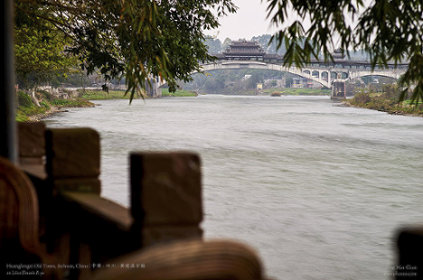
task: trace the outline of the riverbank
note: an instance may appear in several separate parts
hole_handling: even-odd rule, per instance
[[[130,99],[130,94],[125,95],[125,91],[121,90],[111,90],[107,92],[100,90],[79,90],[75,91],[76,97],[70,97],[66,99],[59,98],[44,90],[40,90],[35,93],[36,101],[27,93],[23,91],[18,91],[18,105],[16,117],[16,121],[37,121],[50,115],[59,112],[63,112],[64,108],[79,107],[92,107],[96,105],[89,100]],[[166,89],[162,89],[162,97],[178,97],[197,96],[197,92],[182,90],[178,90],[172,94]],[[133,98],[140,98],[142,97],[136,96]],[[36,103],[38,102],[39,106]]]
[[[194,91],[182,90],[178,90],[175,92],[169,92],[167,88],[163,88],[162,91],[162,97],[191,97],[198,96],[198,94]]]
[[[314,96],[329,96],[331,93],[330,89],[312,88],[275,88],[271,89],[266,89],[262,91],[267,94],[271,94],[276,92],[281,94],[282,95],[288,95],[307,96],[307,95]]]
[[[91,107],[95,106],[92,102],[80,97],[68,99],[62,99],[56,98],[52,95],[46,91],[37,91],[35,95],[36,101],[28,94],[23,91],[18,91],[17,94],[18,105],[16,115],[16,121],[24,122],[25,121],[37,121],[52,114],[63,111],[64,108],[79,107]]]
[[[81,97],[88,100],[99,100],[120,99],[129,99],[130,95],[129,93],[125,95],[125,91],[123,90],[109,90],[108,92],[101,90],[84,90],[86,91],[79,90],[81,94]],[[137,95],[133,97],[135,98],[139,98]]]
[[[306,96],[330,96],[331,92],[329,89],[311,88],[270,88],[258,91],[254,89],[244,90],[237,92],[226,92],[224,91],[220,92],[216,92],[217,94],[230,95],[241,95],[245,96],[268,95],[275,93],[282,95]]]
[[[399,102],[399,93],[398,89],[394,88],[386,88],[384,92],[379,92],[375,93],[371,92],[364,92],[356,94],[352,99],[348,99],[344,101],[344,105],[350,106],[369,109],[376,110],[389,113],[390,114],[403,115],[407,115],[423,117],[423,103],[421,102],[416,105],[412,104],[410,100]]]
[[[125,95],[125,91],[118,91],[116,90],[112,91],[110,90],[107,92],[100,90],[86,90],[86,91],[82,93],[81,97],[90,100],[98,100],[121,99],[129,99],[130,95],[129,93]],[[162,91],[162,97],[182,97],[195,96],[199,95],[196,92],[192,91],[182,90],[178,90],[175,92],[169,92],[167,88],[163,88]],[[137,95],[133,97],[136,98],[142,98]]]

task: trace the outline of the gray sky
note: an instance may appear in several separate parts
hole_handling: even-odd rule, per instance
[[[261,0],[232,0],[239,8],[236,14],[231,14],[220,19],[219,21],[221,25],[219,28],[212,31],[206,31],[205,33],[209,35],[216,36],[223,42],[224,39],[228,37],[233,40],[240,39],[249,39],[256,35],[269,34],[273,34],[276,29],[271,27],[270,20],[266,19],[266,13],[267,1],[262,2]]]
[[[210,31],[205,31],[205,34],[215,36],[223,42],[225,38],[229,37],[233,40],[242,39],[251,39],[253,36],[265,34],[272,34],[277,31],[277,27],[270,25],[270,19],[266,19],[267,0],[232,0],[239,9],[238,9],[236,14],[231,14],[219,19],[221,26],[217,29]],[[284,24],[288,24],[292,21],[298,19],[298,16],[293,14],[291,18]],[[368,7],[373,0],[364,0],[364,7]],[[303,22],[305,28],[309,26],[308,19]],[[346,21],[352,23],[350,19]]]

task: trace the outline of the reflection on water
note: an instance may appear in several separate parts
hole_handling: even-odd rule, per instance
[[[102,141],[102,169],[103,195],[128,206],[128,152],[135,150],[194,150],[202,155],[205,216],[204,226],[206,238],[227,237],[245,241],[258,250],[270,275],[278,279],[388,279],[394,260],[394,245],[392,240],[395,230],[401,225],[423,221],[423,184],[421,178],[423,167],[423,118],[395,116],[375,111],[345,107],[333,103],[326,97],[245,97],[208,95],[195,98],[173,98],[142,101],[136,100],[130,107],[126,100],[97,102],[100,106],[95,108],[75,109],[54,116],[47,120],[49,127],[88,126],[100,131]]]

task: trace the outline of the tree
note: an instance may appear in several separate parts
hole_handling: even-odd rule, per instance
[[[255,36],[251,38],[252,41],[256,41],[257,42],[265,49],[266,53],[276,53],[280,55],[282,55],[286,52],[284,44],[281,44],[280,48],[277,48],[277,42],[273,40],[270,39],[273,37],[269,34],[262,34],[264,35]]]
[[[216,39],[210,36],[207,36],[205,39],[205,44],[207,45],[208,49],[208,53],[211,54],[216,54],[221,53],[222,49],[222,45],[220,40],[218,39]]]
[[[30,91],[34,103],[39,106],[38,101],[35,96],[35,90],[41,84],[51,80],[57,75],[63,75],[68,72],[70,68],[77,65],[75,58],[71,57],[63,52],[66,42],[63,35],[53,29],[51,25],[47,23],[38,29],[34,29],[24,22],[21,22],[19,17],[17,17],[14,33],[15,35],[14,45],[16,61],[15,65],[17,82],[20,88]]]
[[[232,42],[233,41],[229,38],[225,38],[224,42],[222,44],[222,50],[225,51],[229,46]]]
[[[51,77],[57,73],[64,72],[71,66],[75,66],[75,59],[73,59],[68,56],[64,55],[63,50],[65,45],[64,43],[63,36],[54,32],[48,30],[42,31],[35,30],[25,25],[15,29],[15,45],[16,67],[17,80],[20,87],[27,88],[32,88],[43,82],[48,81]]]
[[[124,76],[132,99],[135,93],[146,86],[146,81],[152,76],[161,78],[167,81],[172,92],[177,88],[177,80],[189,81],[191,72],[200,70],[200,63],[213,58],[208,54],[204,39],[203,30],[213,29],[218,26],[218,17],[226,14],[235,12],[236,8],[231,0],[198,0],[176,1],[142,0],[94,0],[90,1],[78,0],[16,0],[15,5],[16,16],[20,22],[24,22],[36,30],[41,30],[49,24],[52,30],[63,34],[67,41],[66,51],[78,58],[81,62],[80,66],[90,74],[97,70],[103,75],[106,81]],[[211,11],[216,10],[216,15]]]
[[[263,82],[263,77],[262,73],[258,72],[253,72],[251,76],[247,81],[246,87],[248,88],[246,89],[256,89],[257,84]]]
[[[216,70],[213,74],[208,76],[206,81],[205,82],[204,86],[206,90],[210,92],[217,93],[221,91],[225,88],[225,83],[226,77],[217,71],[216,73]]]
[[[286,79],[285,86],[286,88],[290,88],[292,86],[293,82],[293,78],[291,77],[287,77]]]
[[[268,5],[267,10],[272,23],[277,25],[284,23],[292,16],[298,15],[302,20],[296,20],[281,29],[271,37],[276,41],[279,47],[284,43],[287,50],[284,57],[287,65],[295,64],[301,66],[305,63],[310,62],[311,57],[318,58],[318,51],[322,52],[325,61],[334,60],[330,52],[338,46],[343,53],[349,56],[350,49],[355,50],[363,50],[368,53],[372,66],[387,66],[388,61],[392,61],[396,64],[404,61],[408,61],[408,69],[399,82],[403,88],[401,100],[407,97],[410,91],[412,102],[418,103],[423,98],[423,2],[419,0],[374,0],[367,8],[363,0],[316,1],[312,0],[295,1],[291,0],[267,0]],[[309,19],[310,27],[305,29],[303,24],[303,19]],[[352,20],[356,25],[349,24]]]

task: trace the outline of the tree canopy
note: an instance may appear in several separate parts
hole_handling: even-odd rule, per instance
[[[271,42],[271,37],[273,37],[269,34],[262,34],[264,35],[260,35],[252,37],[251,40],[254,41],[258,42],[264,49],[267,53],[275,54],[284,55],[286,51],[285,48],[284,44],[281,44],[278,49],[277,41],[273,40]]]
[[[220,40],[212,37],[210,36],[206,36],[205,44],[206,44],[208,49],[208,53],[213,54],[217,54],[222,52],[222,45]]]
[[[408,69],[401,79],[400,84],[403,88],[402,99],[406,98],[411,92],[411,100],[416,103],[423,99],[423,2],[419,0],[373,0],[369,6],[362,0],[317,1],[313,0],[267,0],[267,6],[268,16],[273,24],[280,26],[280,30],[272,36],[272,40],[278,41],[278,46],[285,44],[286,51],[285,56],[285,64],[296,64],[300,66],[310,61],[311,57],[318,58],[319,52],[323,54],[325,61],[333,60],[331,53],[335,48],[340,48],[344,54],[349,55],[350,50],[363,50],[368,53],[372,65],[386,66],[389,61],[396,63],[408,62]],[[288,23],[290,19],[298,19]],[[307,20],[309,27],[304,25]]]
[[[16,29],[20,29],[26,26],[31,27],[35,32],[45,30],[60,33],[66,43],[65,52],[71,54],[79,59],[81,67],[89,73],[99,70],[106,80],[124,76],[132,99],[136,91],[144,88],[149,77],[159,77],[167,81],[171,90],[175,90],[177,80],[189,81],[191,72],[200,70],[200,62],[213,59],[207,52],[202,31],[218,27],[218,17],[226,14],[235,12],[236,7],[231,0],[197,0],[175,1],[143,0],[72,0],[68,1],[58,0],[15,0]]]
[[[66,45],[66,41],[63,35],[52,28],[52,25],[46,22],[45,25],[39,25],[39,28],[35,29],[25,21],[21,21],[21,17],[16,17],[16,23],[14,32],[15,38],[14,42],[16,73],[17,81],[20,86],[25,89],[32,89],[43,83],[50,81],[57,75],[67,73],[71,67],[75,67],[77,63],[75,58],[63,52]]]

